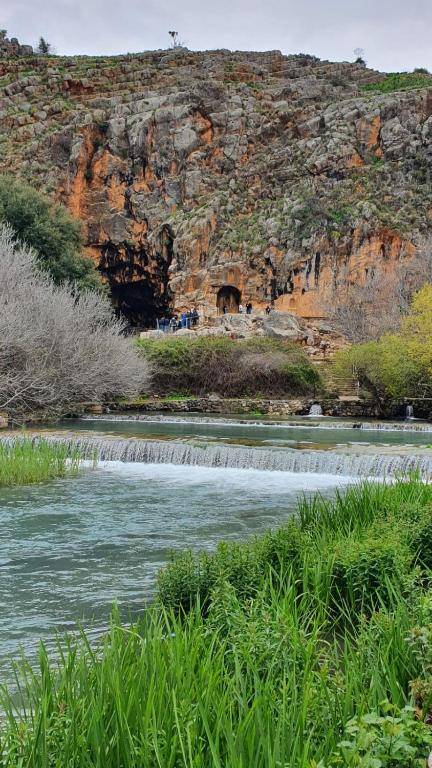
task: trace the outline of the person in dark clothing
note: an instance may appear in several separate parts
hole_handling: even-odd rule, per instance
[[[196,307],[194,307],[192,314],[192,321],[193,327],[196,327],[198,324],[199,319],[199,315],[198,311]]]
[[[252,312],[252,303],[250,302],[249,301],[246,305],[246,314],[250,315]]]
[[[270,305],[267,305],[265,311],[268,316],[271,312],[271,308]]]

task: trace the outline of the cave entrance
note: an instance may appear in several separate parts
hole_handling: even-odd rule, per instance
[[[236,287],[227,285],[221,287],[218,292],[216,305],[219,313],[238,313],[241,297],[241,293]]]
[[[112,300],[117,313],[125,318],[131,327],[143,329],[153,329],[157,327],[157,320],[171,315],[172,307],[172,296],[169,286],[169,270],[173,256],[173,234],[166,225],[159,233],[154,248],[150,250],[147,242],[135,244],[128,242],[118,245],[108,242],[103,246],[99,268],[109,283]]]
[[[151,282],[147,279],[125,282],[120,283],[116,282],[111,282],[111,294],[112,300],[118,314],[126,318],[130,326],[146,329],[154,329],[157,324],[157,320],[166,315],[169,308],[168,303],[163,296],[157,294]]]

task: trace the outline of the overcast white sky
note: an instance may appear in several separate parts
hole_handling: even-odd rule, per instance
[[[9,36],[17,36],[21,42],[34,44],[40,34],[54,44],[58,54],[114,54],[169,47],[168,30],[176,29],[189,48],[195,50],[222,48],[249,50],[281,49],[285,54],[303,52],[334,60],[352,60],[354,48],[364,48],[369,66],[386,71],[410,70],[421,65],[432,70],[432,0],[321,0],[212,0],[208,3],[204,0],[0,0],[0,28],[7,28]]]

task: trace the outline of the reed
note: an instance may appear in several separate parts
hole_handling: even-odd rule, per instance
[[[336,602],[332,566],[337,554],[327,555],[336,542],[341,552],[349,551],[355,538],[365,542],[365,562],[372,538],[382,536],[381,523],[404,529],[406,542],[410,540],[413,519],[420,523],[431,511],[432,490],[414,479],[391,486],[362,486],[329,503],[320,499],[303,506],[295,528],[276,532],[231,549],[226,545],[207,557],[208,568],[224,563],[203,602],[198,588],[185,610],[156,603],[133,626],[125,626],[114,609],[110,629],[97,647],[92,646],[84,634],[59,642],[56,658],[50,658],[42,644],[38,670],[27,664],[16,673],[21,686],[15,696],[2,692],[4,714],[0,739],[1,768],[236,768],[329,768],[333,766],[380,766],[413,768],[424,764],[432,741],[431,731],[423,722],[422,700],[413,698],[410,683],[417,677],[432,692],[429,667],[432,651],[424,652],[426,629],[411,631],[415,625],[432,623],[432,601],[426,588],[431,573],[412,559],[401,574],[385,571],[373,607],[366,601],[362,612],[347,590]],[[204,559],[189,557],[189,578],[181,561],[181,578],[197,586],[197,562],[204,570]],[[251,569],[258,582],[252,593],[246,576]],[[283,542],[291,541],[291,555],[282,558]],[[173,565],[166,571],[173,580],[180,578]],[[415,702],[420,718],[405,706]],[[299,540],[292,544],[295,530]]]
[[[48,481],[56,478],[76,475],[80,466],[80,453],[78,449],[59,443],[55,443],[42,439],[33,440],[25,437],[0,442],[0,487],[8,487],[18,485],[24,485]]]

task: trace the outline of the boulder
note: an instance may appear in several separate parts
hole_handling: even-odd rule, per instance
[[[188,337],[193,338],[191,337],[196,337],[196,332],[193,330],[186,328],[181,328],[176,331],[175,336],[176,337],[180,337],[185,338],[183,337]]]
[[[239,314],[226,314],[219,318],[220,327],[228,334],[233,334],[238,337],[243,338],[247,337],[253,334],[254,330],[252,319],[250,315],[238,313]]]
[[[165,335],[164,331],[158,330],[148,330],[150,331],[145,331],[140,333],[139,336],[140,339],[159,339],[163,338]]]
[[[284,340],[299,340],[304,337],[304,333],[296,316],[290,313],[277,311],[273,311],[263,319],[263,329],[266,336],[272,338]]]

